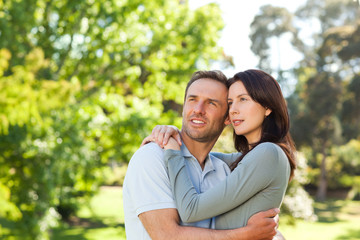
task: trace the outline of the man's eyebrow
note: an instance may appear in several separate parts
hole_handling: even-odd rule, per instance
[[[209,98],[209,101],[211,101],[215,102],[220,103],[220,100],[214,99]]]
[[[208,102],[209,101],[215,102],[220,104],[222,102],[220,100],[211,98],[208,98]],[[195,95],[189,95],[188,94],[187,99],[190,98],[196,98],[199,96]]]

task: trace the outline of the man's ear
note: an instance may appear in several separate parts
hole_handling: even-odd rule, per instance
[[[229,116],[230,115],[228,115],[225,120],[224,123],[226,125],[230,125],[231,123]]]

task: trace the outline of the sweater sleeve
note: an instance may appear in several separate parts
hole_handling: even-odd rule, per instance
[[[168,150],[165,151],[165,161],[168,166],[170,182],[178,211],[183,222],[191,222],[198,221],[219,215],[233,209],[242,204],[259,192],[267,187],[279,174],[287,171],[279,171],[279,169],[287,168],[287,158],[281,149],[276,145],[272,143],[262,143],[249,152],[229,176],[224,180],[220,182],[212,188],[205,192],[198,194],[192,184],[185,167],[185,160],[180,151]]]
[[[241,155],[241,153],[240,152],[232,153],[223,153],[215,152],[211,152],[211,156],[212,155],[218,158],[223,161],[230,167],[230,165],[238,159]]]

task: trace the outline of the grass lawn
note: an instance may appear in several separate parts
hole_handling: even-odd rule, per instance
[[[122,190],[118,187],[102,187],[99,194],[93,197],[90,203],[90,206],[83,206],[78,213],[76,218],[71,221],[71,225],[65,224],[61,227],[53,230],[51,240],[97,240],[101,239],[112,240],[126,239],[125,235],[124,220],[124,216],[122,202]]]
[[[80,210],[78,215],[81,221],[73,226],[67,226],[55,230],[52,239],[57,240],[64,239],[75,240],[86,240],[104,239],[111,240],[126,239],[124,228],[124,219],[122,205],[122,192],[120,188],[105,187],[101,189],[100,194],[94,197],[91,202],[91,209],[85,206]],[[285,225],[280,224],[279,229],[288,240],[342,240],[349,239],[353,240],[360,239],[360,201],[329,200],[324,203],[315,202],[315,210],[318,217],[318,222],[313,222],[297,221],[295,226]]]
[[[124,217],[122,205],[122,189],[118,187],[102,187],[99,194],[92,198],[89,206],[84,205],[78,213],[76,218],[73,218],[70,224],[62,224],[62,226],[52,230],[51,236],[51,240],[96,240],[100,239],[113,240],[117,240],[126,239],[124,227]],[[343,240],[347,239],[356,240],[360,240],[360,201],[329,200],[324,203],[315,203],[315,211],[319,218],[317,222],[313,222],[297,221],[295,226],[285,225],[280,222],[279,229],[288,240]],[[3,233],[11,231],[11,224],[0,218],[0,230],[2,224],[2,229]],[[0,233],[0,240],[2,238]]]
[[[316,202],[314,206],[318,218],[318,222],[313,222],[297,221],[295,226],[284,225],[280,225],[279,229],[288,240],[317,240],[321,239],[328,240],[346,240],[344,239],[353,240],[360,240],[360,201],[329,200],[323,203]]]

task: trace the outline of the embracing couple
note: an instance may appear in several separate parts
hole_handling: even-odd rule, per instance
[[[149,137],[145,138],[142,145],[130,161],[124,182],[123,193],[126,235],[129,240],[140,239],[285,239],[277,230],[279,209],[285,194],[288,183],[292,178],[296,167],[295,148],[289,132],[289,117],[286,104],[279,85],[273,77],[260,70],[249,70],[235,74],[230,80],[221,71],[200,71],[194,73],[186,88],[182,115],[183,119],[181,131],[171,126],[156,126]],[[230,154],[210,152],[226,124],[232,123],[234,131],[234,145],[238,152]]]

